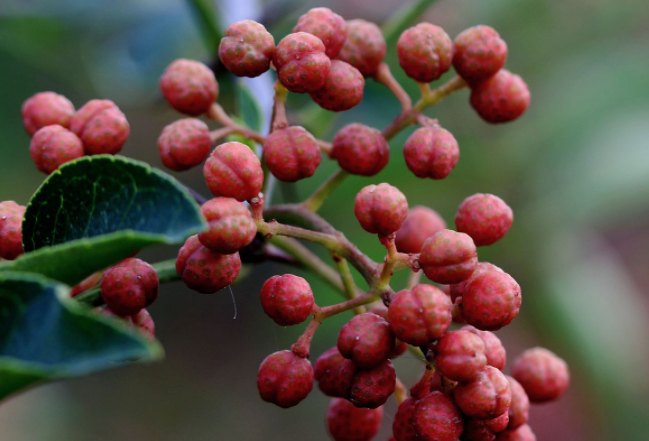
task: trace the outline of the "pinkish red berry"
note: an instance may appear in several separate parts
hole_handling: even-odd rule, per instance
[[[145,309],[141,309],[137,314],[128,316],[121,316],[117,314],[107,306],[100,310],[102,314],[119,318],[134,327],[149,339],[154,340],[155,336],[155,324],[149,312]]]
[[[381,407],[374,409],[358,408],[345,399],[335,398],[331,400],[327,413],[326,421],[328,432],[335,441],[370,441],[378,432],[383,415],[383,408]]]
[[[243,20],[232,24],[227,28],[219,46],[219,56],[221,61],[230,72],[239,77],[256,77],[268,71],[275,51],[275,40],[262,24],[251,20]]]
[[[477,266],[471,276],[467,279],[459,283],[449,285],[450,289],[451,300],[454,302],[458,297],[462,297],[466,289],[470,283],[472,281],[478,276],[486,272],[494,270],[495,271],[503,271],[499,267],[487,262],[478,262]]]
[[[408,76],[419,82],[426,83],[436,80],[451,67],[453,55],[453,42],[443,29],[430,23],[422,23],[405,30],[401,35],[397,43],[397,49],[400,65]]]
[[[520,76],[514,74],[502,68],[497,74],[486,80],[480,82],[473,87],[471,93],[470,102],[475,111],[479,114],[482,119],[490,123],[502,123],[511,121],[516,119],[522,115],[530,104],[531,96],[527,85]]]
[[[105,154],[116,154],[120,152],[130,133],[130,126],[125,116],[115,104],[109,100],[91,100],[78,110],[71,119],[70,124],[70,130],[78,136],[83,143],[86,154],[90,155]]]
[[[392,429],[394,437],[396,441],[414,441],[418,439],[418,434],[416,431],[414,423],[415,412],[417,400],[413,398],[408,398],[400,404],[394,419]]]
[[[365,176],[372,176],[377,174],[387,165],[389,158],[389,147],[387,142],[380,132],[376,129],[357,123],[352,123],[342,128],[336,135],[333,141],[333,149],[330,156],[337,161],[342,169],[353,174]]]
[[[44,173],[49,174],[58,169],[60,165],[78,158],[84,155],[84,149],[83,144],[79,138],[73,133],[60,125],[50,125],[39,129],[34,135],[30,144],[30,154],[38,169]]]
[[[347,21],[347,38],[337,58],[350,64],[360,71],[363,76],[370,77],[376,75],[379,67],[385,56],[387,50],[387,46],[383,35],[380,29],[376,24],[360,19],[356,19]]]
[[[160,78],[159,86],[165,98],[173,108],[182,113],[193,116],[197,116],[207,112],[211,106],[217,99],[219,90],[213,71],[201,62],[185,59],[177,59],[168,66]]]
[[[497,31],[490,27],[485,25],[479,25],[465,30],[457,36],[454,42],[455,51],[453,57],[453,65],[457,73],[465,80],[470,83],[474,83],[488,78],[494,75],[504,67],[507,57],[508,50],[505,41],[501,39]]]
[[[485,346],[485,353],[488,365],[492,366],[502,371],[504,369],[506,362],[506,351],[499,338],[492,332],[479,330],[472,326],[468,325],[460,329],[473,333],[478,336],[483,342]]]
[[[187,170],[203,162],[208,156],[212,147],[212,143],[208,126],[201,120],[194,118],[185,118],[176,121],[166,126],[158,139],[157,144],[162,161],[165,166],[176,171],[182,171]]]
[[[208,223],[208,230],[199,234],[198,237],[202,245],[217,253],[226,254],[232,254],[251,243],[255,236],[257,231],[256,225],[248,208],[243,203],[231,198],[217,197],[206,202],[202,207],[202,212]]]
[[[311,98],[324,109],[337,112],[349,110],[359,104],[363,97],[365,80],[360,72],[353,66],[343,61],[337,60],[332,60],[330,73],[322,88],[310,93]]]
[[[238,253],[224,255],[216,253],[203,246],[200,242],[197,236],[191,236],[185,243],[179,252],[176,262],[176,268],[178,273],[189,288],[199,292],[209,294],[214,293],[231,284],[239,274],[241,267],[241,261]]]
[[[259,392],[262,400],[273,403],[283,408],[293,407],[306,398],[313,388],[314,372],[310,362],[306,359],[299,357],[290,351],[286,350],[276,352],[268,356],[260,365],[257,382]]]
[[[277,46],[274,57],[274,64],[277,69],[279,82],[290,91],[300,93],[315,91],[323,87],[331,68],[331,63],[325,52],[325,45],[319,38],[311,34],[303,32],[297,32],[284,37]]]
[[[25,207],[13,201],[5,201],[0,203],[0,259],[13,260],[24,253],[22,241],[22,224],[25,211]]]
[[[439,340],[435,346],[435,357],[436,367],[442,375],[452,380],[466,382],[473,380],[477,374],[487,363],[484,343],[480,337],[466,330],[458,330],[447,333]]]
[[[299,18],[296,26],[294,27],[293,32],[303,32],[311,34],[319,38],[324,44],[326,48],[325,53],[328,57],[332,59],[336,57],[342,48],[347,38],[347,25],[344,19],[339,15],[324,7],[318,7],[310,10]]]
[[[512,376],[521,384],[528,396],[530,401],[534,403],[541,403],[556,400],[566,392],[570,381],[570,376],[568,367],[565,361],[552,352],[544,348],[536,347],[523,352],[514,362],[512,372]]]
[[[456,140],[450,132],[436,125],[422,127],[416,130],[407,140],[404,147],[404,155],[407,166],[412,173],[419,178],[444,179],[449,175],[459,160],[460,151]]]
[[[356,195],[354,209],[355,215],[364,230],[370,233],[387,236],[397,231],[406,219],[408,211],[408,205],[405,196],[396,188],[386,183],[382,183],[378,185],[370,185],[365,187]]]
[[[216,147],[205,163],[203,172],[207,185],[214,196],[232,197],[242,202],[257,197],[263,186],[263,173],[260,161],[248,146],[238,142],[227,142]]]
[[[341,328],[338,338],[337,346],[340,352],[344,357],[352,360],[357,367],[364,369],[370,369],[377,366],[389,358],[393,351],[395,342],[395,338],[388,322],[381,317],[373,313],[369,312],[354,316],[350,321]]]
[[[307,130],[300,126],[293,126],[283,129],[276,130],[267,136],[263,146],[264,161],[271,173],[278,179],[287,182],[294,182],[312,176],[320,164],[322,157],[319,147],[314,137]]]
[[[495,331],[509,324],[518,315],[521,303],[521,289],[517,282],[508,274],[502,271],[487,271],[473,279],[464,292],[461,304],[462,314],[467,323],[481,330]]]
[[[69,128],[71,119],[75,111],[73,104],[64,96],[49,91],[37,93],[25,101],[22,106],[22,118],[25,129],[30,135],[34,135],[41,128],[51,125],[59,125],[65,128]]]
[[[455,403],[459,406],[463,413],[472,418],[485,419],[491,419],[496,418],[508,411],[511,401],[511,392],[509,383],[504,375],[497,369],[490,366],[486,366],[480,370],[474,379],[467,383],[460,383],[454,390]]]
[[[531,429],[529,425],[526,424],[522,426],[515,430],[508,430],[498,434],[495,441],[536,441],[537,439]]]
[[[465,424],[464,430],[460,439],[462,441],[494,441],[496,437],[496,434],[506,430],[509,420],[507,412],[498,417],[493,419],[469,419]]]
[[[428,441],[456,441],[462,432],[463,428],[463,419],[460,412],[451,399],[440,392],[434,391],[418,401],[410,397],[400,405],[393,423],[393,433],[396,441],[413,441],[417,440]]]
[[[424,241],[419,259],[419,263],[425,274],[432,281],[443,284],[454,284],[462,282],[471,276],[477,265],[477,251],[472,239],[466,234],[446,229],[439,231]]]
[[[455,219],[455,223],[458,231],[468,234],[473,240],[476,246],[483,246],[493,244],[505,235],[513,223],[513,213],[510,207],[500,198],[491,194],[483,194],[479,193],[466,198],[459,206]]]
[[[137,258],[127,258],[104,272],[100,287],[102,299],[112,311],[121,316],[131,316],[136,314],[153,303],[158,297],[159,282],[157,273],[151,265]]]
[[[273,276],[264,283],[261,292],[261,303],[265,313],[277,323],[281,326],[288,326],[298,324],[303,322],[311,315],[315,303],[313,293],[309,284],[306,280],[301,277],[290,274]]]
[[[392,297],[388,312],[389,322],[394,333],[399,340],[417,346],[424,346],[438,339],[445,334],[451,323],[451,313],[452,305],[448,296],[438,288],[431,285],[419,284],[411,290],[402,290]]]
[[[528,422],[529,418],[530,403],[529,398],[522,385],[512,377],[506,375],[506,377],[509,382],[512,395],[512,399],[508,413],[509,419],[507,428],[510,430],[514,430],[522,426]]]
[[[421,206],[415,206],[409,210],[407,217],[399,230],[397,231],[395,243],[398,251],[404,253],[420,253],[422,246],[426,239],[441,230],[446,228],[446,223],[440,215],[435,211],[427,207]]]
[[[378,366],[368,370],[362,369],[357,370],[352,381],[351,388],[347,397],[354,405],[358,407],[375,409],[386,403],[389,397],[394,393],[396,385],[396,372],[390,360],[387,360]]]
[[[327,396],[345,398],[347,397],[357,369],[353,362],[343,357],[340,353],[337,347],[333,347],[323,353],[316,361],[314,366],[315,378],[318,382],[320,390]]]

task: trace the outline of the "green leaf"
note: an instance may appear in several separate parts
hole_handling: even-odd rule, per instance
[[[416,0],[402,6],[398,11],[391,16],[390,20],[383,25],[383,31],[388,47],[393,47],[401,33],[407,28],[412,25],[414,21],[428,9],[436,0]]]
[[[56,380],[84,375],[138,361],[153,361],[163,357],[163,351],[159,343],[148,339],[137,331],[124,326],[119,320],[101,315],[70,298],[68,287],[35,274],[12,272],[2,272],[0,276],[0,388],[0,399],[40,382]]]
[[[263,122],[263,113],[256,97],[252,93],[247,85],[242,81],[237,81],[237,97],[238,113],[244,123],[247,127],[256,131],[261,131]]]
[[[210,0],[187,0],[191,9],[193,10],[197,20],[199,23],[205,45],[210,52],[215,54],[218,53],[219,44],[222,37],[222,33],[216,19],[217,15],[212,3]]]

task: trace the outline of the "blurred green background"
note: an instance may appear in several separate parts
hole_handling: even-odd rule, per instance
[[[392,160],[385,170],[373,178],[351,178],[324,206],[321,213],[376,259],[382,258],[379,242],[361,229],[353,217],[353,196],[363,185],[387,181],[401,188],[412,205],[423,204],[436,208],[451,225],[457,205],[473,192],[497,193],[515,209],[515,223],[505,239],[480,252],[480,258],[501,266],[521,283],[524,299],[521,314],[513,324],[498,333],[508,348],[509,363],[528,346],[544,345],[568,360],[572,371],[571,391],[557,403],[532,408],[531,423],[540,441],[649,440],[649,270],[649,26],[649,2],[627,0],[526,0],[440,0],[419,18],[443,26],[452,37],[471,25],[486,24],[495,27],[510,46],[507,68],[522,75],[532,89],[532,106],[520,120],[503,126],[488,126],[470,110],[467,91],[461,91],[428,112],[454,133],[461,146],[461,161],[448,179],[438,182],[417,180],[408,172],[400,151],[409,131],[392,141]],[[288,347],[302,330],[278,327],[263,314],[257,297],[261,284],[270,275],[294,270],[268,263],[255,268],[253,275],[233,287],[238,313],[236,319],[228,291],[204,297],[175,284],[162,287],[162,296],[150,309],[168,357],[162,364],[134,366],[31,390],[0,405],[0,439],[13,441],[176,440],[326,440],[323,421],[328,399],[315,390],[299,407],[284,411],[258,399],[255,382],[258,365],[267,354]],[[29,139],[19,119],[21,102],[38,91],[53,90],[68,96],[78,108],[91,98],[112,98],[131,122],[132,134],[122,153],[161,166],[155,142],[163,126],[180,117],[165,104],[157,88],[157,79],[167,64],[179,57],[199,59],[216,68],[225,107],[235,112],[235,80],[218,66],[214,48],[215,36],[196,12],[196,5],[206,6],[206,17],[221,28],[244,17],[261,20],[278,40],[290,30],[298,16],[313,6],[328,6],[348,19],[363,18],[385,24],[402,4],[402,0],[279,0],[225,0],[188,2],[181,0],[62,0],[0,0],[0,200],[13,199],[24,205],[43,179],[28,155]],[[289,118],[330,139],[340,125],[353,119],[381,128],[398,112],[398,103],[382,86],[368,80],[363,104],[342,116],[314,112],[303,96],[291,96]],[[336,168],[326,159],[314,177],[297,185],[277,187],[275,201],[303,199]],[[346,316],[326,322],[316,336],[312,352],[315,357],[332,345]],[[407,354],[395,363],[400,376],[411,385],[422,364]],[[272,73],[248,84],[265,105],[269,104]],[[310,276],[319,304],[336,302],[337,294]],[[387,50],[394,72],[414,97],[418,89],[399,71],[393,43]],[[207,195],[199,169],[176,176]],[[395,406],[390,400],[378,440],[387,441]],[[164,249],[142,254],[151,261],[174,255],[176,250]]]

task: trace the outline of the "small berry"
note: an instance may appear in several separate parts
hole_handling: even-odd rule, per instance
[[[336,57],[342,48],[347,38],[347,25],[344,19],[339,15],[324,7],[318,7],[310,10],[299,18],[296,26],[294,27],[293,32],[303,32],[311,34],[319,38],[324,44],[326,48],[325,53],[328,57],[332,59]]]
[[[565,361],[552,352],[544,348],[536,347],[525,351],[514,361],[514,365],[512,371],[512,376],[521,384],[528,396],[530,401],[534,403],[541,403],[555,400],[565,393],[569,385],[570,377],[568,367]]]
[[[159,81],[159,86],[165,98],[173,108],[182,113],[193,116],[198,116],[208,111],[211,106],[217,99],[219,90],[217,81],[212,70],[202,63],[196,61],[184,59],[177,59],[166,68]]]
[[[484,419],[491,419],[496,418],[507,412],[511,402],[511,392],[509,383],[504,375],[497,369],[490,366],[486,366],[480,370],[474,379],[467,383],[460,383],[454,390],[454,395],[455,401],[465,415],[473,418]]]
[[[227,28],[219,46],[219,58],[224,65],[234,76],[256,77],[269,70],[271,61],[275,51],[275,40],[262,24],[251,20],[244,20],[232,24]]]
[[[290,274],[273,276],[264,283],[261,292],[261,303],[265,313],[277,323],[281,326],[288,326],[298,324],[304,322],[311,314],[315,303],[313,293],[309,284],[306,280],[301,277]]]
[[[262,400],[273,403],[283,408],[293,407],[306,398],[313,388],[314,372],[310,362],[306,359],[299,357],[290,351],[286,350],[276,352],[268,356],[260,365],[257,382],[259,392]]]
[[[216,147],[204,165],[204,174],[207,185],[214,196],[232,197],[242,202],[257,197],[263,186],[263,173],[260,161],[248,146],[238,142],[227,142]]]
[[[342,128],[336,135],[333,141],[333,149],[330,156],[337,161],[342,169],[352,174],[367,176],[373,176],[380,172],[387,164],[389,159],[389,147],[387,142],[380,132],[376,129],[357,123],[352,123]]]
[[[208,126],[201,120],[194,118],[185,118],[176,121],[166,126],[158,139],[157,144],[162,161],[166,167],[176,171],[182,171],[187,170],[203,162],[209,155],[212,145]]]
[[[467,279],[459,283],[449,285],[450,289],[451,300],[454,302],[458,297],[462,297],[466,289],[470,283],[478,276],[486,272],[491,271],[503,271],[499,267],[487,262],[478,262],[477,266],[471,276]]]
[[[60,125],[50,125],[39,129],[34,135],[30,144],[30,154],[38,169],[45,174],[49,174],[58,169],[60,165],[78,158],[84,155],[84,149],[83,144],[79,138],[73,133]]]
[[[405,196],[396,188],[386,183],[382,183],[378,185],[370,185],[365,187],[356,195],[354,209],[355,215],[364,230],[370,233],[387,236],[397,231],[406,219],[408,212],[408,205]]]
[[[365,369],[371,369],[377,366],[389,358],[393,351],[395,342],[395,338],[387,321],[378,315],[369,312],[354,316],[350,321],[341,328],[338,339],[338,348],[340,352],[344,357],[352,360],[357,367]]]
[[[454,42],[454,46],[453,65],[458,74],[465,80],[470,83],[474,83],[488,78],[494,75],[505,66],[508,51],[506,42],[501,39],[497,31],[490,27],[485,25],[479,25],[465,30],[458,35]]]
[[[393,423],[393,433],[396,441],[413,441],[417,440],[428,441],[456,441],[462,432],[463,428],[463,419],[460,412],[451,399],[440,392],[434,391],[418,401],[411,398],[406,399],[399,407]]]
[[[409,210],[407,217],[399,230],[397,231],[395,243],[398,251],[404,253],[420,253],[422,246],[426,239],[441,230],[446,228],[446,223],[440,215],[435,211],[427,207],[421,206],[415,206]]]
[[[391,353],[388,358],[393,359],[397,358],[404,353],[407,349],[407,344],[399,341],[395,341],[394,347]],[[381,304],[371,308],[369,312],[373,313],[381,317],[389,323],[388,314],[388,308]]]
[[[141,309],[136,315],[122,316],[117,314],[107,306],[101,309],[102,314],[119,318],[133,326],[144,335],[148,337],[149,339],[154,340],[155,336],[155,325],[150,313],[145,309]]]
[[[432,281],[443,284],[454,284],[459,283],[471,276],[477,264],[477,251],[472,239],[466,234],[446,229],[439,231],[425,241],[422,247],[419,262],[426,276]]]
[[[528,87],[521,77],[503,69],[494,76],[475,85],[472,89],[470,100],[471,105],[481,118],[487,122],[494,124],[508,122],[516,119],[522,115],[530,104],[531,97]]]
[[[537,439],[531,429],[529,425],[526,424],[522,426],[515,430],[508,430],[498,434],[495,441],[536,441]]]
[[[494,441],[496,437],[496,433],[499,433],[507,429],[509,418],[508,414],[505,413],[498,417],[493,419],[467,419],[460,441]]]
[[[257,231],[256,226],[249,209],[243,203],[231,198],[217,197],[206,202],[202,207],[202,212],[208,223],[209,229],[199,234],[198,237],[202,245],[217,253],[226,254],[232,254],[251,243],[255,236]]]
[[[13,201],[5,201],[0,203],[0,259],[13,260],[24,253],[22,241],[22,223],[26,207],[20,205]]]
[[[266,137],[263,147],[264,161],[270,171],[277,179],[287,182],[294,182],[312,176],[320,164],[322,157],[319,147],[313,135],[301,126],[294,126],[274,131]]]
[[[330,402],[326,418],[326,422],[329,433],[335,441],[370,441],[378,432],[383,415],[383,411],[382,407],[374,409],[358,408],[345,399],[335,398]]]
[[[32,96],[23,103],[22,108],[22,118],[25,129],[30,135],[34,135],[41,128],[51,125],[59,125],[65,128],[69,128],[71,119],[75,111],[73,104],[65,96],[50,92],[40,92]]]
[[[522,385],[512,377],[506,376],[507,380],[509,381],[512,394],[512,398],[508,414],[509,418],[508,427],[509,430],[514,430],[522,426],[528,422],[529,418],[530,403],[529,398]]]
[[[504,369],[506,362],[506,351],[500,339],[492,332],[479,330],[472,326],[468,325],[460,329],[473,333],[478,336],[483,342],[485,346],[485,353],[488,365],[492,366],[502,371]]]
[[[411,172],[420,178],[429,178],[437,180],[446,178],[451,172],[459,160],[460,151],[456,140],[450,132],[438,126],[427,126],[419,128],[413,132],[407,140],[404,147],[404,155],[407,166]]]
[[[359,70],[364,77],[371,77],[376,75],[379,66],[383,60],[387,50],[387,46],[383,35],[380,29],[376,24],[360,19],[356,19],[347,21],[347,38],[337,59],[347,62]]]
[[[387,360],[378,366],[369,370],[359,369],[355,373],[347,399],[349,399],[356,407],[369,408],[373,409],[379,407],[386,403],[389,397],[394,393],[396,386],[396,372],[390,360]]]
[[[435,357],[436,367],[442,375],[452,380],[466,382],[473,380],[477,374],[487,363],[484,343],[480,337],[466,330],[457,330],[445,334],[437,343],[435,347]]]
[[[209,294],[214,293],[231,284],[239,274],[241,267],[241,261],[238,253],[224,255],[216,253],[203,246],[196,235],[189,237],[180,250],[176,262],[176,268],[178,273],[189,288],[199,292]]]
[[[284,37],[277,46],[274,57],[274,64],[277,69],[279,82],[290,91],[300,93],[316,91],[323,86],[329,74],[331,67],[331,63],[325,52],[325,45],[319,38],[311,34],[303,32],[297,32]]]
[[[414,441],[419,439],[418,434],[416,431],[414,423],[415,412],[417,400],[413,398],[408,398],[400,404],[394,419],[392,429],[394,437],[396,441]]]
[[[473,240],[476,246],[483,246],[493,244],[505,235],[513,223],[513,213],[510,207],[500,198],[491,194],[484,194],[478,193],[467,198],[459,205],[455,220],[457,231],[468,234]]]
[[[310,93],[311,98],[324,109],[337,112],[349,110],[359,104],[363,97],[365,81],[361,73],[353,66],[343,61],[337,60],[332,60],[330,72],[323,86],[319,89]]]
[[[70,130],[78,136],[83,143],[86,154],[90,155],[105,154],[117,154],[122,148],[129,136],[130,132],[130,126],[125,116],[115,104],[109,100],[91,100],[78,110],[71,119],[70,124]]]
[[[408,76],[421,83],[428,83],[437,79],[450,68],[453,56],[453,42],[443,29],[430,23],[422,23],[405,30],[401,35],[397,43],[397,49],[400,65]]]
[[[345,398],[347,397],[357,369],[353,362],[343,357],[340,353],[337,347],[333,347],[323,353],[316,361],[314,368],[315,378],[318,382],[320,390],[327,396]]]
[[[495,331],[509,324],[519,313],[521,302],[521,289],[517,282],[508,274],[503,271],[487,271],[474,279],[466,288],[461,302],[462,314],[467,323],[481,330]]]
[[[104,271],[100,287],[102,299],[112,311],[121,316],[131,316],[136,314],[153,303],[157,299],[159,292],[159,282],[157,273],[151,265],[137,258],[128,258]]]

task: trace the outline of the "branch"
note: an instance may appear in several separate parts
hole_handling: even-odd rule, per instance
[[[412,102],[410,97],[397,80],[393,76],[387,63],[381,63],[374,78],[378,82],[383,84],[393,93],[400,103],[403,111],[407,110],[412,107]]]
[[[244,137],[255,141],[261,144],[265,142],[265,137],[259,133],[246,127],[240,125],[230,118],[221,106],[217,103],[213,103],[206,115],[209,118],[223,125],[223,126],[231,129],[233,133],[236,133]]]

